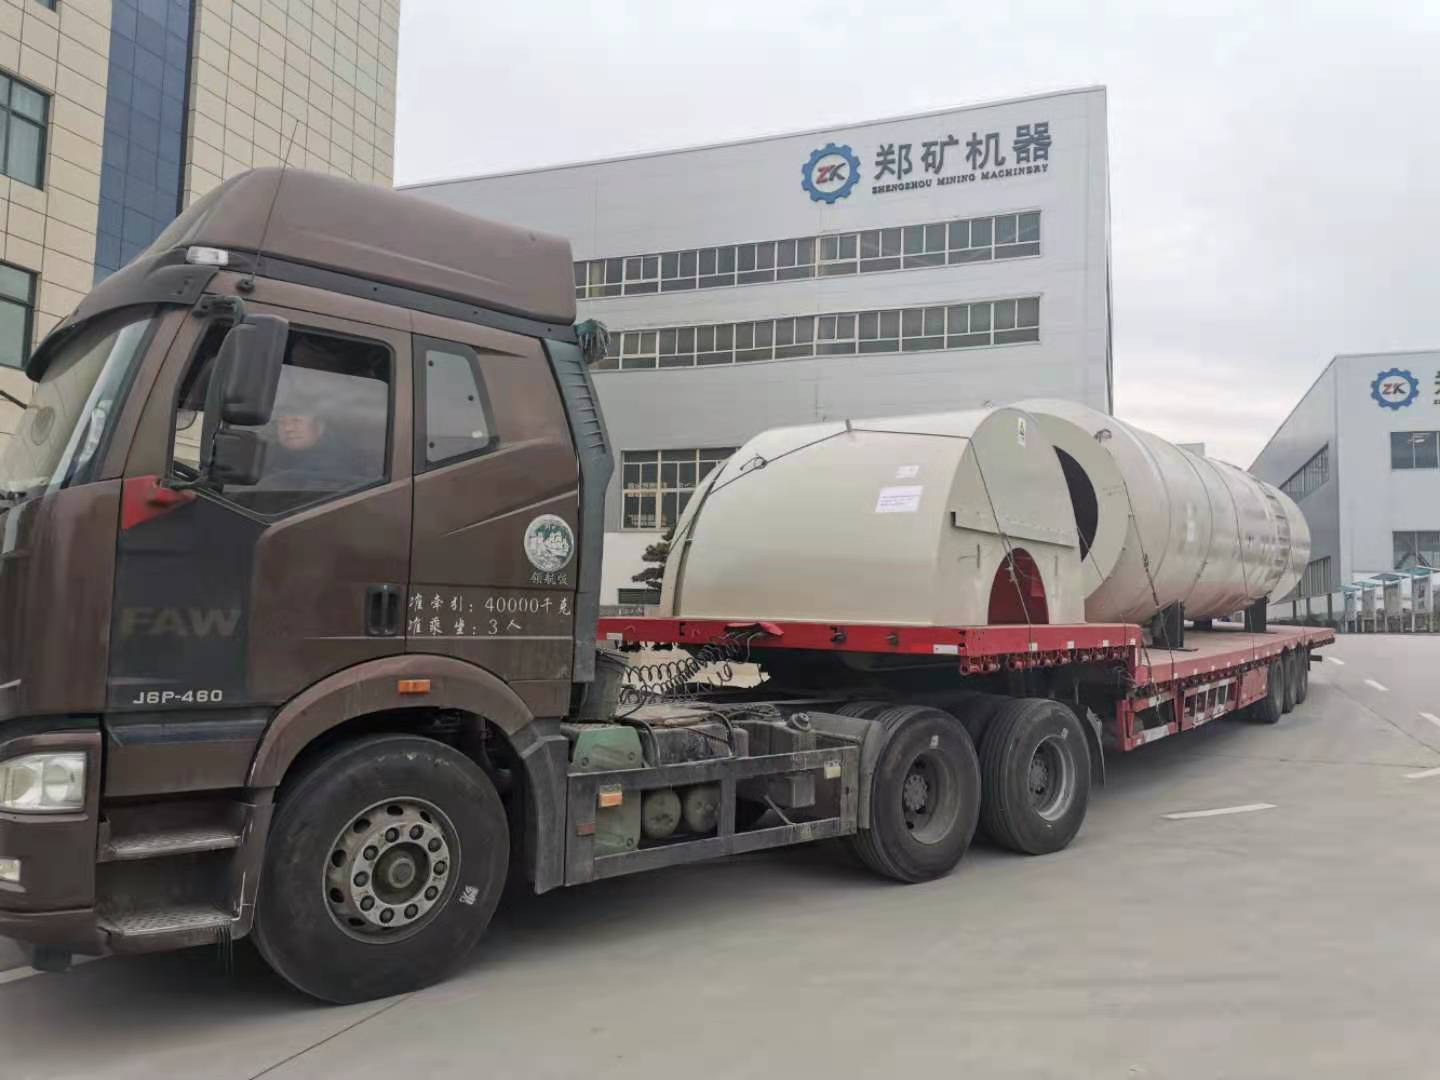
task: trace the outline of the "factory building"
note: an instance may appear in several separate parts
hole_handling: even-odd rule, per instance
[[[1312,535],[1311,562],[1293,597],[1322,597],[1358,581],[1440,567],[1440,350],[1336,355],[1266,445],[1249,471],[1290,493],[1305,513]]]
[[[1106,94],[1094,88],[740,142],[412,186],[409,192],[472,213],[563,235],[572,241],[579,318],[599,319],[611,332],[610,354],[596,369],[597,388],[620,460],[607,502],[604,604],[639,603],[650,595],[632,582],[645,549],[674,524],[695,486],[714,466],[761,429],[816,421],[959,409],[1040,396],[1068,398],[1109,412],[1112,402]]]

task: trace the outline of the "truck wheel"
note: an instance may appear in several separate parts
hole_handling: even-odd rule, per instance
[[[1282,663],[1284,675],[1282,711],[1286,714],[1290,713],[1295,708],[1298,677],[1297,664],[1298,653],[1293,651],[1282,654]]]
[[[1025,854],[1045,854],[1066,848],[1081,827],[1087,810],[1091,770],[1086,736],[1078,718],[1067,706],[1047,699],[1019,699],[1002,708],[991,721],[981,747],[982,819],[986,834],[999,845]]]
[[[1297,673],[1296,686],[1294,698],[1297,705],[1304,703],[1308,695],[1308,681],[1310,665],[1309,651],[1305,649],[1297,651]]]
[[[836,714],[866,719],[873,719],[877,717],[883,712],[894,707],[893,703],[876,700],[858,700],[845,703],[834,710]]]
[[[1286,672],[1285,667],[1280,660],[1274,660],[1268,667],[1266,695],[1251,706],[1251,718],[1258,723],[1270,725],[1278,723],[1284,711]]]
[[[468,955],[487,927],[503,890],[509,861],[509,833],[504,809],[490,779],[468,758],[446,745],[420,737],[384,735],[342,745],[311,764],[296,782],[283,791],[270,830],[255,925],[256,944],[271,967],[300,991],[336,1004],[360,1002],[418,989],[439,980]]]
[[[974,746],[961,724],[942,710],[912,705],[887,708],[878,717],[884,740],[871,781],[871,826],[846,839],[849,847],[864,865],[878,874],[908,883],[929,880],[950,872],[968,849],[978,822],[981,780]]]

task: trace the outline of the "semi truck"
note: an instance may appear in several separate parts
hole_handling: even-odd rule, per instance
[[[1074,839],[1105,758],[1230,714],[1270,724],[1305,698],[1308,668],[1330,631],[1263,626],[1264,599],[1288,582],[1301,544],[1292,507],[1201,458],[1153,466],[1166,498],[1148,492],[1124,454],[1155,463],[1170,453],[1116,421],[1049,404],[766,433],[715,470],[684,512],[660,601],[646,617],[599,617],[604,502],[613,456],[587,363],[605,350],[599,328],[576,324],[570,248],[564,240],[467,216],[402,194],[287,168],[238,175],[191,205],[136,259],[98,284],[27,360],[32,393],[0,458],[0,933],[30,946],[37,968],[62,971],[76,955],[132,954],[250,938],[281,977],[322,1001],[355,1003],[441,980],[480,940],[507,885],[522,896],[674,864],[833,838],[868,868],[903,883],[951,872],[979,832],[1017,852],[1043,855]],[[1246,609],[1243,625],[1206,621]]]

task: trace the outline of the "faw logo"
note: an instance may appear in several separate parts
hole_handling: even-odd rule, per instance
[[[196,638],[229,638],[234,636],[240,621],[240,609],[163,608],[126,608],[121,611],[119,633],[122,638],[153,637]]]

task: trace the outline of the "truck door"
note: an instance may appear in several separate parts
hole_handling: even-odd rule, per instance
[[[403,650],[405,588],[408,576],[411,504],[410,345],[409,334],[322,315],[251,303],[248,309],[284,315],[291,327],[274,413],[258,432],[266,450],[259,481],[253,485],[175,492],[159,486],[152,467],[138,466],[133,450],[127,473],[118,546],[108,689],[112,709],[144,711],[279,704],[332,671]],[[200,460],[205,388],[228,322],[196,318],[176,339],[141,422],[168,431],[166,472],[192,478]]]
[[[413,340],[415,395],[415,488],[411,591],[407,613],[409,650],[461,657],[510,682],[538,715],[560,715],[567,705],[572,664],[579,484],[577,459],[556,384],[540,341],[509,332],[438,322]]]

